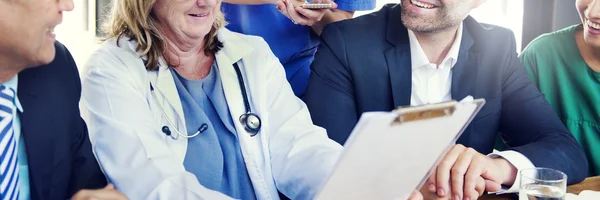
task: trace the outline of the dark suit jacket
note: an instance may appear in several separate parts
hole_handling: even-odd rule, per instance
[[[90,189],[101,188],[106,185],[106,179],[100,169],[92,151],[85,122],[81,119],[78,105],[81,92],[80,79],[76,65],[69,51],[61,44],[56,42],[56,57],[50,64],[28,69],[18,74],[18,96],[23,108],[20,119],[28,158],[31,200],[44,199],[52,200],[69,199],[77,191],[81,189]]]
[[[510,30],[494,26],[482,25],[469,16],[463,23],[463,35],[458,60],[453,69],[451,92],[453,98],[459,100],[469,95],[478,98],[484,98],[488,101],[459,139],[458,143],[471,147],[483,154],[492,153],[499,131],[509,149],[522,153],[538,167],[549,167],[563,171],[568,175],[569,183],[577,183],[586,177],[588,168],[586,157],[577,142],[564,126],[544,98],[528,78],[517,56],[514,36]],[[387,5],[378,12],[350,20],[328,25],[323,32],[322,41],[313,64],[305,99],[315,124],[326,128],[330,137],[340,143],[344,143],[362,113],[370,111],[390,111],[397,107],[410,105],[411,89],[411,60],[408,33],[401,21],[401,10],[399,5]]]

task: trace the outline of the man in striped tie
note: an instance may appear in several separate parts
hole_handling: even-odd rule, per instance
[[[80,117],[78,105],[81,89],[77,68],[68,50],[61,44],[55,41],[53,30],[62,20],[62,12],[73,10],[73,0],[0,0],[0,200],[57,199],[127,199],[111,185],[107,185],[106,180],[92,152],[85,122]]]

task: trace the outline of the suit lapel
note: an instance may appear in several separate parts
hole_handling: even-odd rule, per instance
[[[470,50],[474,42],[467,28],[466,22],[463,27],[463,36],[460,48],[460,50],[457,62],[452,70],[452,81],[451,90],[452,98],[456,100],[461,100],[467,96],[476,94],[477,79],[479,54],[474,52]]]
[[[50,187],[52,182],[52,170],[55,165],[54,160],[54,141],[52,134],[48,133],[46,125],[52,122],[47,122],[47,116],[52,116],[52,113],[48,113],[43,104],[40,104],[38,98],[32,91],[28,91],[29,88],[19,88],[18,92],[23,94],[18,96],[23,108],[23,112],[19,116],[21,124],[21,134],[25,142],[29,171],[31,194],[32,197],[43,197],[50,194],[44,194],[41,192],[45,191],[45,187]]]
[[[457,62],[452,70],[451,94],[453,99],[460,100],[469,95],[471,95],[477,99],[477,84],[479,68],[478,65],[480,55],[476,49],[471,49],[474,43],[472,36],[469,31],[469,20],[465,20],[463,26],[463,36],[460,50]],[[462,144],[470,144],[472,139],[471,134],[474,134],[470,124],[456,143]]]
[[[412,88],[412,74],[410,54],[410,49],[403,47],[396,47],[386,51],[385,55],[388,67],[393,98],[395,107],[401,106],[405,106],[410,105],[410,100]]]
[[[389,14],[386,35],[386,40],[394,46],[384,52],[388,68],[389,75],[393,99],[395,107],[410,105],[410,101],[412,88],[412,72],[410,50],[410,46],[408,38],[408,33],[407,31],[398,20],[391,20],[393,19],[401,19],[401,9],[399,5],[396,5]]]

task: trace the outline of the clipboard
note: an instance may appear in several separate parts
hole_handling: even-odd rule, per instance
[[[358,199],[384,199],[406,200],[414,190],[420,188],[425,183],[431,172],[439,163],[448,151],[454,144],[485,103],[485,99],[474,99],[470,96],[459,102],[453,101],[414,107],[407,107],[399,108],[391,112],[368,112],[362,115],[358,123],[352,132],[334,169],[315,199],[323,200],[336,199],[345,199],[349,200]]]

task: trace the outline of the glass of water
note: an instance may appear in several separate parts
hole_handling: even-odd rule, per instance
[[[520,180],[520,185],[519,200],[564,200],[566,195],[567,187],[567,175],[560,171],[554,169],[546,168],[532,168],[530,169],[524,169],[519,172]]]

